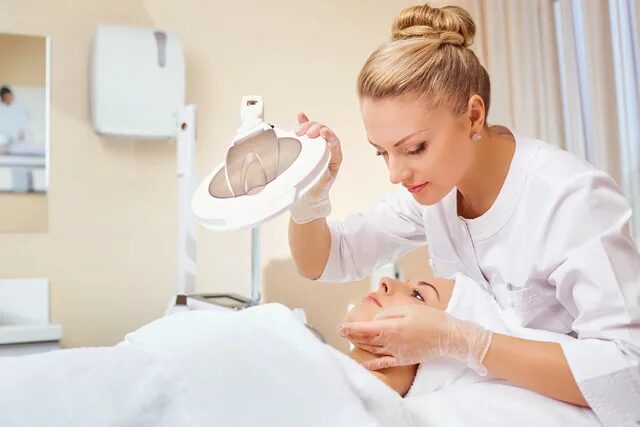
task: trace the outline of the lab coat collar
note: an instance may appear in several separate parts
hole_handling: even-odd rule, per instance
[[[446,208],[451,218],[456,218],[459,223],[466,224],[473,242],[489,238],[505,226],[515,210],[522,195],[527,177],[527,172],[535,151],[535,146],[529,138],[523,136],[511,129],[508,129],[515,138],[515,148],[512,160],[504,183],[493,205],[482,215],[473,219],[463,219],[457,215],[457,190],[456,186],[445,198]]]

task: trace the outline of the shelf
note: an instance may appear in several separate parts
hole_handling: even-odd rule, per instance
[[[38,342],[59,341],[62,334],[62,329],[60,325],[54,324],[32,324],[30,325],[0,325],[0,345]]]

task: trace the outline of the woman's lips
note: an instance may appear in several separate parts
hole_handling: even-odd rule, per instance
[[[380,307],[382,307],[382,306],[378,300],[373,294],[369,294],[363,299],[366,301],[372,302]]]
[[[410,187],[411,186],[406,186],[407,190],[412,193],[416,193],[422,190],[428,183],[429,182],[425,182],[425,183],[416,186]]]

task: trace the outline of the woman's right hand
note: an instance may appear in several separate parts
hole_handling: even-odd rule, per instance
[[[319,136],[325,139],[330,149],[331,155],[329,164],[326,172],[322,178],[306,193],[314,198],[322,198],[326,197],[336,177],[342,161],[342,155],[340,141],[331,129],[324,125],[314,121],[310,121],[304,113],[298,113],[297,118],[299,126],[296,132],[298,136],[306,135],[310,138],[314,138]]]

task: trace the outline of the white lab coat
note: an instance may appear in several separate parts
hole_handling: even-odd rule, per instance
[[[9,140],[9,142],[18,143],[20,132],[26,132],[30,117],[27,108],[22,104],[14,100],[9,106],[1,102],[0,103],[0,133],[5,135]]]
[[[600,420],[607,425],[640,425],[640,254],[628,236],[626,228],[632,211],[612,177],[564,151],[544,142],[515,134],[516,140],[515,152],[505,183],[492,207],[477,219],[465,220],[457,216],[457,190],[453,190],[440,202],[432,206],[421,206],[406,190],[382,198],[365,212],[352,215],[342,222],[330,221],[331,249],[327,264],[318,280],[342,282],[363,279],[379,266],[414,248],[428,243],[432,266],[437,277],[452,277],[457,271],[472,279],[493,295],[503,309],[514,311],[523,326],[574,335],[580,339],[561,344],[565,356],[582,393]]]

